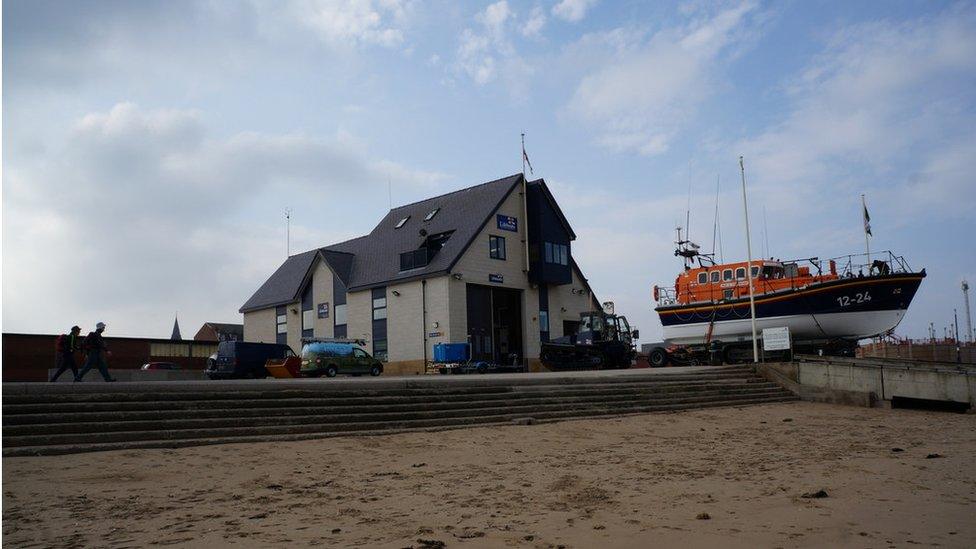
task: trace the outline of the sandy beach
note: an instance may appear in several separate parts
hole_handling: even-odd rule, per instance
[[[919,411],[868,409],[799,402],[557,423],[283,443],[238,444],[168,450],[123,451],[63,456],[3,459],[3,545],[9,547],[275,546],[378,547],[839,547],[976,547],[976,416]]]

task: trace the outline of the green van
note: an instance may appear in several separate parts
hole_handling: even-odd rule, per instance
[[[318,377],[324,375],[328,377],[334,377],[338,374],[345,374],[358,375],[367,373],[373,376],[381,376],[383,369],[383,364],[378,360],[372,357],[364,350],[352,343],[324,341],[311,341],[302,346],[300,375],[308,377]]]

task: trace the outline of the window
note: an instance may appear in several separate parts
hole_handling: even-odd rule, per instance
[[[276,333],[281,334],[287,334],[287,314],[278,314],[276,319],[277,331]]]
[[[723,298],[727,300],[728,300],[732,299],[733,295],[733,290],[731,289],[727,289],[723,291]]]
[[[385,362],[388,360],[388,355],[387,342],[384,338],[383,340],[374,340],[373,345],[373,356],[378,360]]]
[[[710,274],[710,280],[713,284],[720,281],[720,272],[718,271],[712,271]]]
[[[746,272],[744,267],[740,267],[736,269],[735,273],[735,277],[737,280],[741,280],[746,278]]]
[[[723,272],[723,279],[724,281],[728,281],[733,280],[733,273],[732,269],[725,269]]]
[[[698,283],[701,284],[707,283],[708,279],[708,274],[705,272],[700,272],[698,275]]]
[[[367,355],[366,352],[361,349],[357,348],[353,348],[353,354],[355,358],[366,358]]]
[[[751,267],[751,274],[752,278],[757,278],[759,273],[759,268],[758,266],[755,266]]]
[[[310,309],[311,310],[304,310],[302,313],[302,327],[303,331],[308,330],[312,330],[314,326],[315,311]]]
[[[569,255],[569,249],[568,245],[547,242],[544,244],[545,248],[545,259],[546,263],[564,265],[568,265]]]
[[[409,215],[399,220],[395,226],[395,229],[398,229],[405,225],[408,220],[409,220],[410,216]]]
[[[440,208],[436,208],[431,211],[425,216],[424,221],[429,221],[434,218],[434,216],[438,213]]]
[[[372,320],[382,320],[387,318],[387,302],[386,297],[374,297],[372,301],[373,313]]]
[[[494,259],[506,260],[506,254],[505,237],[493,236],[489,236],[489,245],[490,257]]]
[[[334,315],[335,325],[345,325],[347,322],[347,304],[336,304],[334,307]]]
[[[539,315],[540,332],[550,332],[549,322],[548,311],[540,310]]]

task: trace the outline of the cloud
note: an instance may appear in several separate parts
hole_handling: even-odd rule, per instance
[[[522,26],[520,30],[523,36],[530,38],[540,38],[540,33],[546,22],[546,18],[545,13],[541,7],[535,6],[531,11],[527,20]]]
[[[612,59],[581,79],[568,105],[569,112],[598,131],[596,142],[616,152],[636,152],[643,155],[656,155],[666,152],[675,137],[693,115],[696,107],[704,101],[716,87],[723,60],[731,56],[748,33],[742,31],[743,21],[755,8],[754,3],[746,2],[709,17],[695,20],[687,25],[660,30],[645,41],[633,43],[634,38],[640,35],[619,28],[600,36],[586,36],[583,41],[612,48],[608,55]]]
[[[200,112],[184,110],[148,110],[123,102],[107,111],[85,114],[41,156],[12,158],[5,163],[3,213],[3,324],[17,330],[51,330],[50,315],[76,323],[107,320],[118,334],[165,335],[176,308],[186,324],[238,318],[237,309],[284,258],[282,207],[293,206],[292,251],[308,249],[352,237],[369,229],[374,208],[365,203],[354,213],[348,210],[350,200],[372,194],[385,197],[388,178],[402,187],[426,194],[444,178],[440,174],[411,169],[392,161],[373,158],[365,146],[344,133],[327,140],[303,135],[273,135],[249,132],[225,137],[213,137]],[[384,201],[374,213],[386,210]]]
[[[789,106],[781,120],[732,145],[751,159],[759,189],[775,189],[782,195],[811,196],[828,192],[851,194],[873,190],[876,198],[908,220],[915,213],[934,211],[955,216],[976,208],[976,189],[967,175],[976,171],[976,100],[972,94],[958,92],[976,84],[976,19],[971,10],[950,9],[940,15],[901,22],[879,21],[842,28],[828,36],[824,51],[782,86]]]
[[[517,17],[511,10],[506,0],[501,0],[488,6],[474,18],[477,25],[473,28],[465,28],[460,32],[454,71],[470,78],[478,85],[482,86],[500,79],[504,82],[513,97],[523,97],[526,92],[526,82],[534,71],[533,67],[520,56],[510,37],[517,28]]]
[[[596,4],[596,0],[562,0],[552,8],[552,14],[556,17],[569,22],[579,22],[585,17],[586,13],[592,6]]]
[[[404,27],[411,5],[400,0],[291,0],[283,3],[278,1],[270,2],[261,0],[254,2],[261,16],[269,18],[283,17],[312,31],[322,41],[332,46],[341,48],[359,45],[374,45],[390,48],[398,46],[404,42]]]

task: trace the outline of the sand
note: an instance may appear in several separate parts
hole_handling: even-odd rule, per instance
[[[121,451],[63,456],[3,459],[3,546],[141,547],[159,545],[265,547],[275,546],[454,547],[843,547],[976,547],[976,415],[857,408],[800,402],[580,421],[282,443],[233,444],[172,450]],[[826,497],[803,497],[824,490]]]

